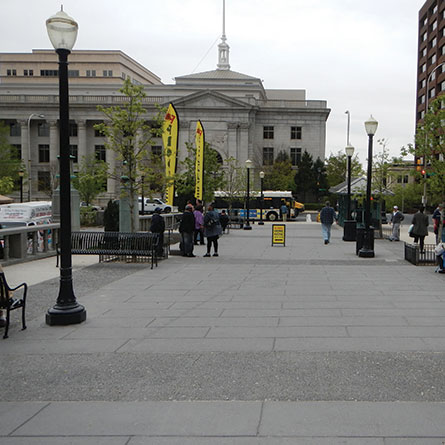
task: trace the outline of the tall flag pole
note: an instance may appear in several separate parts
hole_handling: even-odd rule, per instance
[[[174,186],[173,177],[176,171],[176,165],[178,142],[178,130],[179,126],[178,115],[172,103],[170,103],[163,123],[163,131],[162,136],[164,148],[166,169],[166,175],[168,183],[166,190],[165,202],[170,205],[173,205],[174,193]]]
[[[200,120],[199,122],[198,120],[196,128],[195,140],[196,152],[195,180],[195,198],[202,201],[203,197],[203,174],[204,154],[204,150],[205,138],[204,129]]]

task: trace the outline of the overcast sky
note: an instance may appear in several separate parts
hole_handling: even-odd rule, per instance
[[[305,89],[307,100],[326,100],[331,111],[327,124],[326,156],[344,149],[346,144],[347,122],[346,109],[351,113],[350,139],[364,163],[367,151],[367,138],[363,123],[371,113],[380,123],[375,139],[386,138],[392,155],[398,155],[402,146],[412,142],[415,128],[415,102],[418,12],[425,0],[244,0],[226,0],[226,32],[232,70],[264,79],[264,88]],[[64,10],[79,23],[79,34],[75,49],[120,49],[159,76],[164,83],[173,83],[173,78],[181,75],[216,69],[217,45],[222,29],[222,0],[64,0]],[[0,52],[29,52],[33,49],[50,48],[45,26],[46,19],[60,9],[60,0],[0,0]]]

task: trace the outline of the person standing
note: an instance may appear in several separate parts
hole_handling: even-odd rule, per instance
[[[194,242],[194,245],[198,245],[198,235],[199,237],[200,243],[201,245],[205,245],[204,238],[203,223],[204,225],[203,206],[200,204],[198,204],[195,209],[193,213],[195,218]]]
[[[220,214],[219,217],[222,228],[222,232],[224,235],[227,226],[229,222],[229,218],[225,210],[223,209]]]
[[[165,222],[161,214],[161,208],[157,207],[154,211],[151,221],[150,230],[153,233],[159,233],[159,242],[157,248],[157,256],[163,256],[164,236],[165,226]]]
[[[288,212],[288,208],[285,202],[286,201],[282,201],[282,206],[281,204],[280,210],[282,217],[283,222],[286,222],[287,220]]]
[[[414,243],[417,243],[420,239],[420,250],[422,254],[424,251],[424,240],[428,233],[428,224],[429,226],[428,216],[423,213],[425,209],[423,205],[419,209],[419,210],[414,216],[412,222],[413,226],[412,233],[414,236]]]
[[[320,220],[322,227],[322,232],[325,245],[329,244],[330,240],[332,224],[336,221],[336,214],[334,209],[330,206],[330,202],[326,201],[325,205],[320,212]]]
[[[438,244],[441,240],[439,235],[440,230],[443,226],[443,217],[442,213],[444,209],[444,204],[442,203],[437,206],[433,213],[432,218],[434,222],[434,232],[436,236],[436,244]]]
[[[403,213],[398,210],[398,206],[394,206],[393,209],[393,213],[391,218],[391,222],[393,226],[391,238],[390,236],[389,240],[392,241],[400,241],[400,229],[401,223],[404,219],[404,217]]]
[[[182,244],[182,248],[183,256],[190,257],[196,257],[193,253],[193,238],[195,227],[195,218],[193,212],[193,207],[191,204],[187,204],[184,212],[182,216],[179,228],[179,232],[181,233]]]
[[[203,257],[210,257],[211,248],[212,244],[214,248],[214,252],[213,256],[218,257],[218,239],[222,232],[222,229],[220,221],[218,212],[215,211],[213,205],[209,205],[206,213],[204,217],[204,234],[207,239],[207,252]]]

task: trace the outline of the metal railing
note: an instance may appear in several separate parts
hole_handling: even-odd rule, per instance
[[[406,260],[414,265],[437,265],[437,257],[435,251],[435,244],[425,244],[422,252],[420,249],[420,245],[416,244],[410,244],[405,242],[404,247],[404,256]]]
[[[59,236],[60,224],[47,224],[34,226],[0,229],[0,259],[3,265],[22,262],[27,260],[56,255],[56,246],[59,240]]]

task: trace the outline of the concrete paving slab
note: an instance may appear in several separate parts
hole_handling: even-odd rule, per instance
[[[32,417],[36,415],[48,405],[48,403],[37,402],[21,403],[17,403],[13,402],[9,403],[4,403],[0,401],[0,436],[10,435]]]

